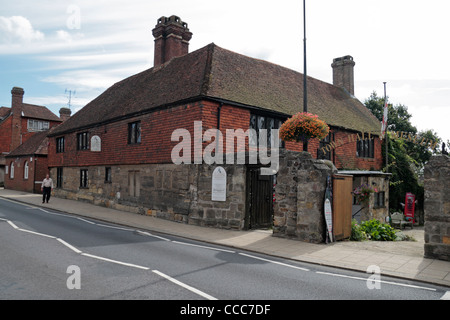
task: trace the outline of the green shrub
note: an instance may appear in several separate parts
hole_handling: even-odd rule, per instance
[[[361,226],[357,224],[356,220],[353,219],[352,222],[351,234],[350,239],[352,241],[360,241],[367,240],[367,236],[365,232],[361,229]]]
[[[396,241],[396,233],[395,229],[388,224],[382,223],[375,219],[370,220],[362,222],[360,226],[361,230],[366,233],[371,240],[380,241]]]

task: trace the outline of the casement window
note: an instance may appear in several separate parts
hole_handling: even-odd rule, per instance
[[[112,181],[112,172],[111,167],[105,167],[105,183],[111,183]]]
[[[317,151],[317,159],[330,160],[331,162],[332,158],[332,147],[331,143],[334,139],[333,138],[333,134],[330,132],[325,138],[320,140],[319,143],[319,147]]]
[[[384,208],[385,206],[385,192],[383,191],[378,192],[374,193],[374,208]]]
[[[139,121],[135,122],[133,122],[128,124],[128,144],[137,144],[141,143],[141,122]]]
[[[65,148],[65,138],[63,137],[58,137],[60,138],[56,138],[56,152],[59,153],[63,153]]]
[[[80,188],[88,188],[89,184],[88,177],[88,170],[86,169],[81,169],[80,172]]]
[[[62,188],[63,186],[63,169],[62,167],[58,167],[57,170],[57,176],[56,185],[58,188]]]
[[[89,148],[89,133],[87,132],[77,133],[77,150],[88,150]]]
[[[281,119],[270,117],[259,115],[252,114],[250,118],[250,129],[254,129],[256,132],[256,136],[250,132],[249,140],[250,138],[249,144],[253,146],[260,145],[260,138],[263,137],[260,132],[261,129],[267,129],[267,147],[270,148],[272,139],[272,133],[271,129],[279,129],[283,122]],[[284,143],[280,138],[279,143],[279,147],[284,147]]]
[[[362,158],[374,158],[374,138],[368,134],[363,134],[357,139],[356,148],[356,156]]]
[[[49,122],[47,121],[38,120],[32,119],[28,119],[28,131],[32,132],[39,131],[44,131],[49,129]]]
[[[29,166],[28,161],[25,161],[24,166],[24,179],[28,179],[29,173]]]

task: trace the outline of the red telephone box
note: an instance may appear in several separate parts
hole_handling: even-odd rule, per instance
[[[409,218],[415,223],[414,217],[415,203],[415,195],[411,193],[407,192],[405,198],[405,204],[404,213],[405,217]]]

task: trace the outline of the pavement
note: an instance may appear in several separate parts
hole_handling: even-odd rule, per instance
[[[213,244],[223,245],[292,260],[352,270],[367,272],[369,266],[375,265],[379,267],[382,275],[413,280],[450,287],[450,261],[424,258],[424,231],[422,227],[407,228],[404,233],[413,237],[417,241],[395,241],[391,242],[371,241],[356,242],[352,241],[340,241],[327,244],[315,244],[303,242],[297,240],[274,237],[271,230],[255,230],[243,231],[219,229],[192,225],[167,220],[146,215],[142,215],[103,207],[80,201],[52,197],[49,204],[42,204],[42,195],[0,188],[0,197],[28,204],[33,206],[56,210],[75,215],[91,218],[144,230],[173,235],[189,239],[203,241]]]

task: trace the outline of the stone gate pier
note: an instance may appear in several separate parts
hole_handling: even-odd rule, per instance
[[[450,157],[446,155],[437,155],[432,157],[425,167],[424,178],[425,197],[424,202],[425,228],[425,241],[424,254],[426,258],[430,258],[450,261]]]

